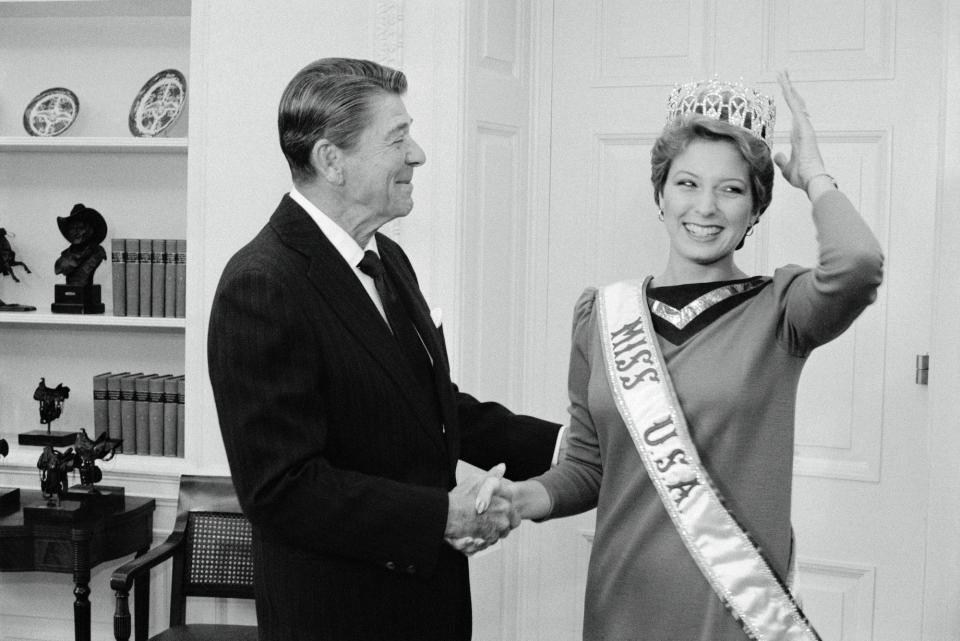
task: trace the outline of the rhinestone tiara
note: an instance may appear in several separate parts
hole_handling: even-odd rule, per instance
[[[677,85],[669,96],[667,121],[672,122],[690,113],[701,114],[710,118],[727,122],[745,129],[772,148],[773,131],[776,112],[773,98],[746,87],[741,82],[733,83],[722,81],[715,77],[709,80],[690,82]]]

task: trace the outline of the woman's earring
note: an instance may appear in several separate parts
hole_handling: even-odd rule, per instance
[[[660,209],[658,219],[662,222],[664,219],[664,213],[662,209]]]
[[[752,235],[754,230],[754,225],[750,225],[747,230],[744,237],[748,237]]]

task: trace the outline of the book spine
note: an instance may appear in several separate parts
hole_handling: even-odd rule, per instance
[[[107,372],[93,376],[93,402],[94,424],[94,439],[105,433],[109,434],[109,428],[107,380],[111,373]]]
[[[163,260],[164,262],[165,242],[163,239],[152,239],[152,262],[151,266],[152,280],[152,290],[151,315],[154,317],[163,317],[164,311],[165,277]]]
[[[139,316],[143,317],[147,317],[151,316],[152,295],[152,241],[149,239],[139,239]]]
[[[164,380],[163,385],[163,452],[164,456],[178,456],[178,448],[177,409],[177,377],[171,376]]]
[[[151,378],[148,385],[149,403],[149,454],[153,456],[160,456],[165,454],[164,441],[165,437],[164,426],[164,392],[165,380],[171,377],[167,375]]]
[[[186,304],[186,271],[187,249],[187,243],[186,239],[177,239],[176,245],[177,249],[176,254],[176,293],[175,316],[178,318],[185,318]]]
[[[176,239],[166,239],[164,245],[165,249],[164,256],[165,291],[164,296],[164,306],[163,317],[173,318],[176,314]]]
[[[125,256],[124,239],[120,238],[112,238],[111,243],[112,292],[113,306],[113,315],[118,316],[126,316],[126,290]]]
[[[139,303],[140,299],[139,290],[140,277],[139,270],[139,239],[125,239],[125,270],[126,316],[139,316]]]
[[[169,238],[162,243],[164,248],[163,261],[164,289],[163,296],[163,315],[167,318],[174,318],[177,314],[177,240]]]
[[[184,375],[180,375],[177,379],[177,456],[182,458],[185,454],[185,380]]]
[[[113,439],[118,439],[122,438],[122,426],[120,400],[120,381],[122,377],[128,374],[128,372],[124,372],[110,375],[107,380],[107,399],[108,421],[108,436]]]
[[[120,401],[121,423],[122,451],[127,454],[135,454],[137,450],[136,415],[135,388],[135,381],[140,374],[123,376],[120,380]]]
[[[150,441],[149,426],[149,381],[156,375],[143,375],[135,378],[135,387],[134,396],[135,406],[136,438],[136,453],[143,455],[149,454]]]

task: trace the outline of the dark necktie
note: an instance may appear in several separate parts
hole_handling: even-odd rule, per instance
[[[432,367],[423,344],[406,310],[394,291],[387,273],[378,255],[371,250],[367,250],[357,268],[372,278],[384,309],[388,323],[407,358],[422,383],[429,388],[433,387]]]

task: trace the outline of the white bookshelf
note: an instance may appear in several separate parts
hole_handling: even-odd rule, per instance
[[[48,137],[0,136],[0,152],[29,152],[74,153],[96,152],[103,153],[161,153],[186,154],[188,149],[188,141],[187,137],[167,138],[142,138],[113,136],[87,137],[69,137],[69,131],[62,137]]]
[[[51,426],[56,430],[93,429],[92,377],[97,373],[126,371],[177,375],[186,373],[187,319],[113,315],[111,238],[189,238],[187,206],[188,193],[189,112],[192,9],[190,0],[0,0],[0,226],[6,229],[17,259],[26,262],[32,273],[16,268],[19,284],[8,276],[0,277],[0,301],[37,307],[33,312],[0,312],[0,435],[10,443],[11,454],[0,463],[0,484],[35,487],[38,448],[18,445],[17,434],[39,428],[37,404],[31,393],[42,377],[51,385],[62,383],[71,389],[61,417]],[[55,218],[68,215],[73,205],[80,202],[101,212],[108,224],[108,234],[102,245],[109,256],[94,274],[107,312],[94,315],[50,314],[55,285],[65,281],[54,273],[54,261],[69,244],[59,233]],[[187,78],[187,103],[177,122],[159,137],[136,137],[128,129],[129,110],[142,85],[158,71],[178,68]],[[195,454],[188,449],[184,458],[125,454],[101,466],[106,481],[134,489],[152,485],[157,477],[173,483],[179,475],[196,469]],[[34,96],[51,87],[66,87],[78,95],[79,109],[75,123],[58,137],[31,137],[22,126],[23,111]]]
[[[186,318],[140,317],[47,313],[38,310],[30,312],[0,312],[0,328],[5,325],[36,325],[70,327],[118,328],[161,329],[179,331],[185,330],[186,324]]]

